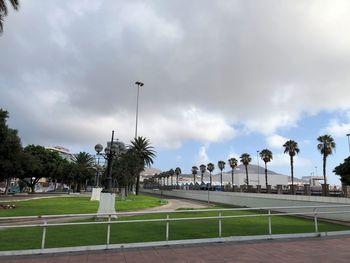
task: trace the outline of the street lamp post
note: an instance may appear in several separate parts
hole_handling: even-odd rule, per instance
[[[258,173],[258,185],[260,185],[260,177],[259,162],[259,150],[257,150],[257,159]]]
[[[350,140],[349,136],[350,138],[350,133],[346,134],[346,135],[348,139],[349,152],[350,154]]]
[[[116,141],[114,141],[114,131],[112,131],[112,135],[110,143],[108,141],[107,145],[104,150],[106,152],[103,154],[101,153],[103,149],[103,147],[100,143],[95,146],[95,150],[97,153],[97,155],[102,156],[106,159],[107,163],[107,171],[106,182],[104,186],[104,192],[112,193],[112,167],[113,161],[118,155],[124,151],[125,151],[125,146],[122,142]]]
[[[140,86],[141,88],[144,84],[144,83],[137,81],[135,83],[137,86],[137,97],[136,112],[136,118],[135,133],[135,138],[137,138],[137,134],[138,120],[138,112],[139,96],[139,92]]]
[[[100,168],[99,164],[100,156],[100,152],[102,151],[103,147],[101,144],[97,144],[95,147],[95,151],[97,152],[97,159],[96,174],[96,179],[95,186],[98,187],[99,187],[99,168]]]
[[[118,157],[118,155],[125,151],[125,146],[122,142],[114,141],[114,131],[112,131],[111,141],[106,143],[107,145],[104,150],[105,153],[101,153],[104,147],[100,144],[98,144],[94,147],[97,154],[105,158],[107,162],[107,174],[105,182],[104,187],[103,193],[101,193],[99,198],[100,202],[98,213],[115,213],[115,195],[112,189],[112,170],[113,160]]]

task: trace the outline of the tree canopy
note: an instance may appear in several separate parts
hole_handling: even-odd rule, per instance
[[[341,179],[342,184],[349,185],[350,185],[350,157],[349,157],[345,159],[344,162],[335,167],[333,171],[336,175],[340,176],[340,181]]]

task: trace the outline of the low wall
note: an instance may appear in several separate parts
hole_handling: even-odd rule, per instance
[[[231,205],[256,208],[263,207],[281,207],[304,206],[320,206],[349,205],[349,207],[325,208],[319,208],[316,210],[321,212],[342,211],[349,211],[349,213],[339,214],[341,213],[333,214],[319,214],[318,217],[320,218],[344,221],[350,221],[350,199],[348,198],[327,197],[317,196],[285,195],[251,193],[229,192],[221,192],[209,191],[209,201],[212,202]],[[154,189],[142,189],[142,192],[175,197],[184,198],[208,202],[208,191],[180,190],[173,190],[169,191]],[[313,208],[294,209],[274,209],[274,211],[287,212],[309,212],[313,211]]]

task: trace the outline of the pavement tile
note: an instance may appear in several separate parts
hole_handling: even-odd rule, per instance
[[[350,240],[349,236],[341,237],[280,240],[274,240],[236,243],[238,242],[224,243],[206,244],[145,248],[98,251],[93,251],[77,253],[70,253],[30,256],[6,257],[0,257],[0,263],[54,263],[58,262],[69,263],[90,263],[95,262],[112,263],[132,263],[136,262],[147,263],[214,263],[238,262],[261,263],[270,262],[277,263],[281,262],[296,263],[318,263],[329,262],[346,263],[350,262],[350,250],[348,247]]]

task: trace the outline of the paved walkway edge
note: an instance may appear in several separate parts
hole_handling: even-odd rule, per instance
[[[85,246],[54,248],[23,250],[4,251],[0,251],[0,256],[7,256],[30,255],[42,254],[61,253],[70,252],[93,251],[111,249],[139,248],[150,247],[154,247],[174,245],[194,244],[198,244],[224,242],[238,242],[243,241],[266,240],[283,239],[300,238],[304,238],[336,236],[350,235],[350,230],[348,231],[339,231],[329,232],[309,233],[285,234],[262,235],[252,236],[241,236],[227,237],[215,238],[199,239],[177,240],[166,241],[148,242],[137,243],[115,244],[105,245]]]

